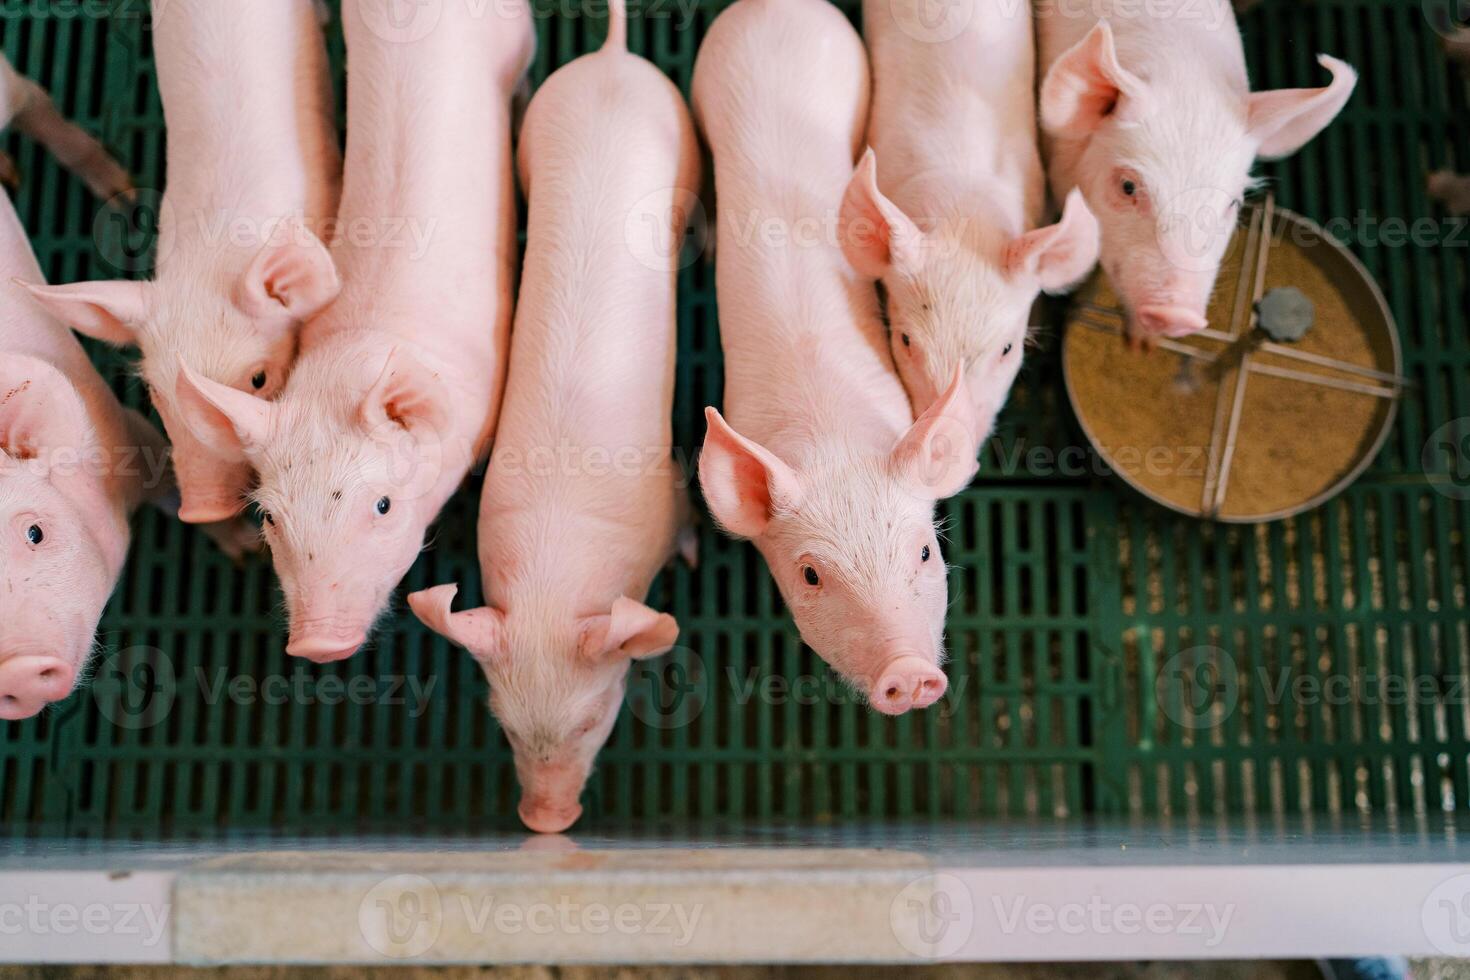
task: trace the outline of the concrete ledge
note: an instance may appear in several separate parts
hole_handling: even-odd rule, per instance
[[[323,855],[262,854],[212,861],[180,875],[175,885],[175,955],[181,962],[197,964],[244,962],[372,963],[411,960],[424,963],[534,963],[887,962],[909,958],[890,922],[895,897],[928,870],[920,855],[867,850],[673,850],[438,855],[424,854]]]
[[[1061,824],[912,826],[872,828],[767,827],[730,833],[609,834],[543,838],[519,834],[470,839],[265,838],[162,844],[19,840],[0,843],[0,962],[306,963],[431,965],[473,963],[730,964],[1202,959],[1384,955],[1470,956],[1470,863],[1461,844],[1468,830],[1456,818],[1445,825],[1315,826]]]

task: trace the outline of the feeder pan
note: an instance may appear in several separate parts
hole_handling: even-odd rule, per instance
[[[1108,468],[1150,499],[1181,513],[1231,523],[1255,523],[1283,518],[1313,508],[1342,491],[1371,463],[1389,433],[1404,382],[1396,325],[1379,288],[1359,261],[1311,221],[1275,205],[1270,197],[1247,212],[1228,249],[1208,315],[1210,327],[1186,338],[1158,340],[1151,351],[1132,350],[1125,342],[1125,313],[1101,271],[1076,293],[1063,343],[1063,371],[1067,392],[1084,432]]]

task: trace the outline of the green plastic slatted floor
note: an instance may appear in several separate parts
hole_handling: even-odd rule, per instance
[[[1412,390],[1370,475],[1338,500],[1305,517],[1258,528],[1215,527],[1167,514],[1085,467],[1056,467],[1057,451],[1082,444],[1059,387],[1053,335],[1029,362],[977,486],[947,506],[953,599],[951,693],[939,709],[888,721],[855,704],[800,644],[757,554],[706,531],[700,570],[665,575],[653,598],[681,619],[684,649],[632,678],[629,702],[589,790],[589,821],[760,819],[848,820],[1470,807],[1466,733],[1470,462],[1430,438],[1448,422],[1470,414],[1470,235],[1425,200],[1423,171],[1455,162],[1470,170],[1466,80],[1445,63],[1426,12],[1406,0],[1269,0],[1242,20],[1257,86],[1320,85],[1314,52],[1333,51],[1363,69],[1360,90],[1337,124],[1295,159],[1266,168],[1282,204],[1318,218],[1352,218],[1343,234],[1380,280],[1400,322]],[[0,726],[0,825],[15,833],[168,835],[251,829],[457,831],[503,825],[516,796],[508,749],[483,708],[485,685],[472,661],[401,614],[373,648],[344,664],[318,668],[287,659],[272,577],[264,559],[237,571],[193,531],[151,515],[142,518],[133,559],[105,619],[94,684],[38,720]],[[162,186],[163,135],[143,0],[9,0],[0,7],[5,52],[124,157],[145,188]],[[17,204],[51,278],[66,281],[139,269],[152,225],[104,212],[33,145],[8,137],[27,176]],[[712,273],[697,263],[683,280],[676,436],[688,448],[701,436],[700,409],[722,389]],[[697,43],[718,6],[657,2],[634,4],[631,42],[687,88]],[[474,595],[474,485],[458,497],[406,588],[458,579]],[[552,17],[544,5],[536,76],[601,42],[602,13]],[[1431,217],[1441,246],[1396,245],[1380,222]],[[1340,695],[1283,700],[1281,684],[1352,682]],[[142,397],[115,354],[97,353],[130,403]],[[1417,680],[1404,698],[1383,693],[1391,676]],[[276,678],[253,698],[234,678]]]

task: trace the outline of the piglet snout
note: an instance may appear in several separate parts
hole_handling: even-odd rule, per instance
[[[900,715],[912,709],[926,708],[935,703],[947,690],[947,677],[938,667],[917,656],[905,655],[895,659],[887,665],[870,689],[869,700],[875,710],[887,715]]]
[[[287,654],[323,664],[350,658],[362,645],[366,640],[366,635],[359,633],[345,638],[336,634],[293,629],[286,648]]]
[[[520,818],[527,828],[537,833],[550,834],[560,833],[571,827],[581,816],[582,808],[575,800],[568,804],[557,804],[549,800],[537,799],[522,800],[518,808]]]
[[[1155,305],[1141,307],[1135,314],[1136,333],[1146,337],[1181,337],[1203,330],[1209,325],[1205,317],[1184,307]]]
[[[208,455],[202,444],[185,430],[181,435],[179,425],[170,430],[174,443],[173,461],[181,499],[178,516],[181,521],[192,524],[210,524],[230,520],[245,508],[243,493],[253,479],[249,464],[224,462]]]
[[[0,720],[15,721],[33,716],[48,704],[64,699],[70,694],[76,679],[75,667],[60,659],[50,656],[20,656],[0,661]]]

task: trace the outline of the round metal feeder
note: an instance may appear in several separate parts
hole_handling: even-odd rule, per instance
[[[1380,290],[1360,261],[1311,221],[1279,207],[1269,198],[1247,212],[1231,243],[1209,312],[1210,328],[1181,339],[1158,339],[1151,351],[1128,349],[1123,308],[1100,271],[1077,292],[1063,344],[1063,374],[1068,394],[1084,432],[1107,466],[1145,496],[1180,513],[1238,524],[1280,519],[1313,508],[1343,490],[1370,465],[1390,431],[1404,385],[1396,324]]]

